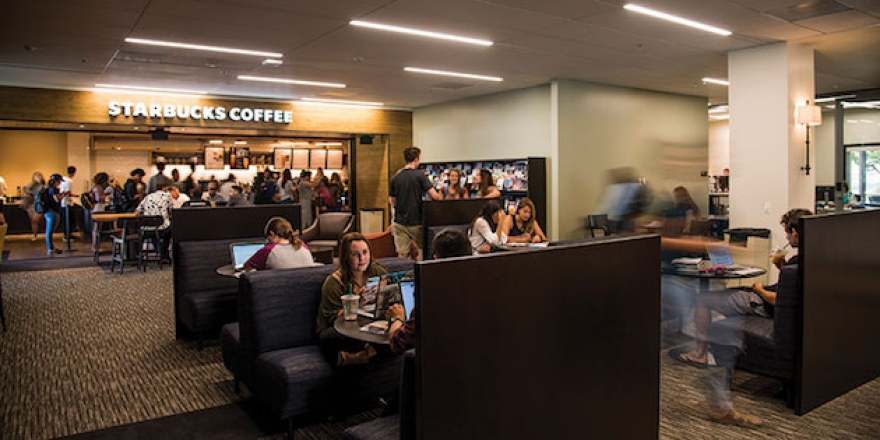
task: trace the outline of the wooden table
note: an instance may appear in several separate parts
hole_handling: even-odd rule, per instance
[[[334,321],[334,328],[341,334],[347,337],[357,340],[375,344],[390,345],[387,334],[377,334],[360,330],[360,328],[374,321],[369,318],[358,316],[357,320],[351,321],[346,321],[343,316],[338,318]]]

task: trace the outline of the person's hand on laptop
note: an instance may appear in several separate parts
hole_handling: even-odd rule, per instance
[[[394,304],[390,306],[386,312],[386,319],[390,321],[391,319],[396,318],[400,320],[405,320],[405,314],[404,309],[402,305],[398,303],[399,304]]]

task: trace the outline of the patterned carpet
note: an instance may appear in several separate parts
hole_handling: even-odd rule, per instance
[[[2,275],[9,332],[0,335],[0,439],[30,439],[66,436],[229,405],[241,400],[233,391],[231,376],[223,367],[219,347],[210,345],[198,352],[192,344],[173,340],[172,270],[110,274],[106,268],[91,267],[33,272],[7,272]],[[664,340],[661,362],[661,438],[878,438],[880,423],[877,418],[880,401],[880,380],[874,381],[800,418],[773,396],[780,385],[767,379],[738,372],[735,381],[735,403],[740,409],[763,418],[766,426],[756,430],[720,426],[705,420],[701,378],[705,371],[675,363],[664,352],[684,341]],[[321,439],[338,437],[340,430],[364,416],[334,423],[317,424],[300,432],[301,438]]]

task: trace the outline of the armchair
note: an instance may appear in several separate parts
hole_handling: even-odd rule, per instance
[[[345,234],[352,230],[354,223],[354,216],[348,212],[329,212],[319,214],[314,223],[309,227],[303,230],[301,236],[302,240],[311,247],[327,247],[335,249],[338,245],[340,238]]]

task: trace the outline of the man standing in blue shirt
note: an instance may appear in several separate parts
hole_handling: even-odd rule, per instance
[[[412,243],[416,244],[420,255],[423,248],[422,239],[422,198],[426,192],[434,200],[442,200],[443,196],[433,188],[424,171],[419,169],[421,149],[415,146],[404,149],[404,156],[406,163],[403,169],[393,176],[389,183],[389,201],[394,210],[394,215],[391,227],[397,253],[399,257],[404,258],[411,256]]]

